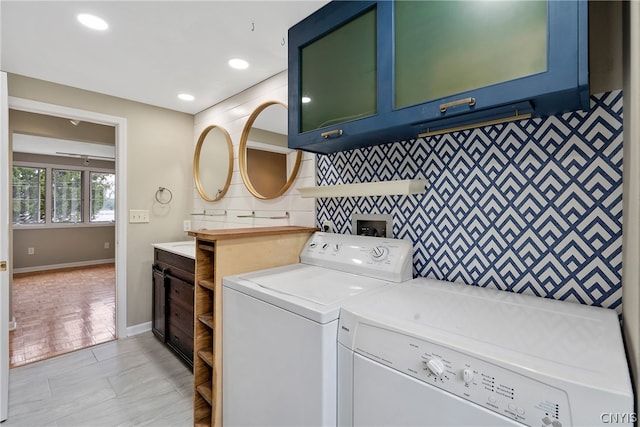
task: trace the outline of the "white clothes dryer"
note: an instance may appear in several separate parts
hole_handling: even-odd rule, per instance
[[[354,296],[378,290],[392,284],[411,280],[413,268],[411,242],[406,240],[323,233],[318,232],[311,237],[301,252],[301,263],[223,278],[223,367],[222,371],[223,391],[223,425],[231,426],[335,426],[337,421],[336,407],[337,331],[340,305]]]
[[[492,426],[503,425],[555,427],[632,424],[635,419],[633,393],[617,313],[612,310],[477,287],[443,282],[421,278],[348,301],[342,308],[339,325],[338,410],[338,426]]]

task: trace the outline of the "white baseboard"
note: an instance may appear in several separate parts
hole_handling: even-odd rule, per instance
[[[131,336],[141,334],[152,330],[152,322],[150,321],[148,322],[136,325],[129,327],[127,327],[127,336]]]
[[[14,274],[19,273],[26,273],[59,269],[67,268],[82,267],[101,264],[106,264],[115,263],[115,259],[104,259],[100,260],[95,260],[78,262],[59,264],[40,266],[18,268],[14,268],[13,271]]]

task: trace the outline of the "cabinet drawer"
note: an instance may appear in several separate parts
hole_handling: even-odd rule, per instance
[[[167,344],[168,344],[184,356],[193,364],[193,356],[194,342],[193,335],[188,333],[175,324],[169,323],[167,327]]]
[[[172,301],[176,302],[184,306],[193,310],[194,300],[194,289],[192,284],[171,276],[167,276],[168,284],[168,299]]]
[[[174,301],[170,301],[168,307],[168,320],[169,324],[177,326],[183,330],[187,333],[193,338],[194,320],[193,309],[189,309],[183,305]]]
[[[154,255],[154,261],[158,268],[168,274],[172,275],[188,282],[194,282],[195,260],[161,250],[155,248]]]

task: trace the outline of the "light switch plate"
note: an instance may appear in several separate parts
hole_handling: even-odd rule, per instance
[[[129,223],[148,223],[149,221],[149,211],[147,210],[137,210],[131,209],[129,212]]]

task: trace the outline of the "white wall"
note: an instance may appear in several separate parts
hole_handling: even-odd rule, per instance
[[[640,410],[640,393],[638,389],[640,382],[640,52],[640,1],[625,2],[624,19],[624,142],[623,162],[623,270],[622,276],[623,288],[623,327],[632,377],[635,384],[636,402],[636,411]]]
[[[273,200],[262,200],[252,196],[243,184],[238,163],[238,148],[243,128],[253,110],[261,104],[268,101],[279,101],[287,104],[287,72],[284,71],[196,115],[194,123],[194,147],[202,130],[211,125],[221,126],[229,132],[233,143],[234,155],[234,168],[230,187],[227,193],[219,202],[205,202],[199,195],[194,184],[192,188],[193,198],[193,212],[201,212],[206,209],[210,213],[227,212],[226,216],[190,216],[193,229],[208,229],[287,225],[315,226],[315,199],[311,198],[305,199],[301,198],[296,188],[315,185],[315,154],[303,152],[302,163],[298,177],[292,186],[284,195]],[[253,211],[258,216],[281,216],[288,212],[289,219],[238,218],[238,215],[247,215]]]

